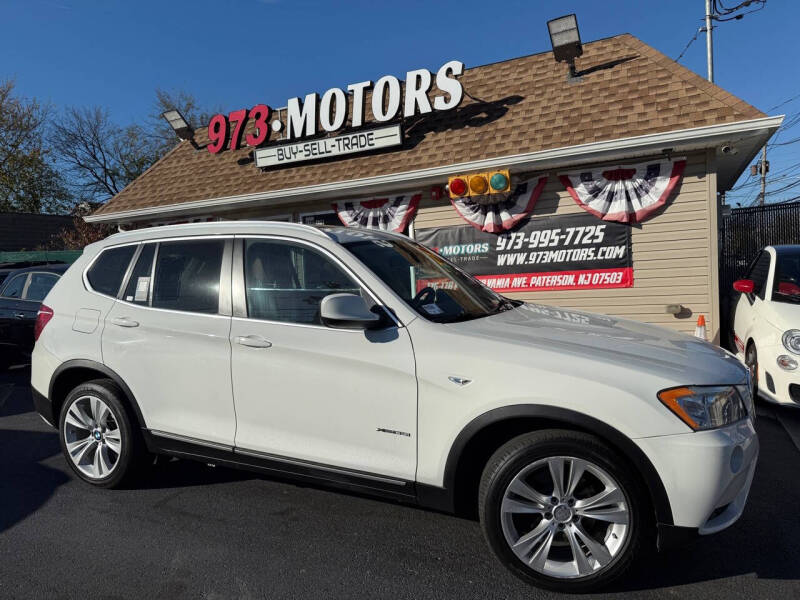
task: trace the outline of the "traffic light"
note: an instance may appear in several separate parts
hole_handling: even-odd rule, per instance
[[[448,191],[450,199],[506,193],[510,190],[510,176],[508,170],[498,170],[485,173],[479,173],[449,177],[448,184]]]

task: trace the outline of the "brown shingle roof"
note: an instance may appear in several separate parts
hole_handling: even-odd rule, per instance
[[[580,83],[567,82],[565,65],[555,63],[550,52],[519,58],[466,70],[461,79],[468,96],[457,110],[427,116],[405,124],[407,141],[403,149],[376,154],[260,171],[251,163],[249,147],[213,155],[204,150],[196,151],[187,143],[182,143],[95,213],[102,214],[229,196],[270,191],[389,174],[468,161],[570,146],[586,143],[752,119],[766,116],[760,111],[680,65],[628,33],[586,44],[577,68],[585,73]],[[207,140],[205,128],[196,133],[196,140],[202,147]]]

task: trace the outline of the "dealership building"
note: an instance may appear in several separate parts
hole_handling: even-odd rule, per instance
[[[208,127],[193,129],[176,114],[164,114],[184,141],[85,220],[127,228],[206,220],[259,219],[386,229],[402,232],[432,247],[504,294],[532,302],[626,317],[693,333],[698,315],[704,315],[711,339],[719,340],[718,234],[723,192],[728,191],[781,123],[782,117],[769,117],[629,34],[582,44],[571,67],[555,60],[552,51],[474,67],[452,60],[433,73],[416,65],[402,77],[387,76],[286,100],[263,98],[257,104],[214,117]],[[560,309],[562,319],[581,318],[576,313]]]

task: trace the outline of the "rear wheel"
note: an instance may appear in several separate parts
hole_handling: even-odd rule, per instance
[[[594,437],[583,433],[561,430],[550,430],[523,435],[512,440],[499,449],[486,464],[480,487],[480,518],[489,545],[504,565],[521,578],[540,587],[567,592],[583,592],[607,585],[629,569],[636,554],[649,546],[648,534],[652,530],[646,497],[636,479],[616,452]]]
[[[758,393],[758,359],[757,350],[754,342],[751,341],[747,347],[745,357],[745,363],[751,374],[751,391],[753,400],[757,399]]]
[[[120,485],[132,472],[141,454],[141,440],[124,405],[122,391],[110,380],[95,380],[80,385],[71,391],[64,402],[60,415],[59,428],[62,451],[74,473],[83,480],[98,487],[111,488]]]

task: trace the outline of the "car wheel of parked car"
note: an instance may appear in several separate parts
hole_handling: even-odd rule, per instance
[[[752,398],[755,400],[758,394],[758,357],[755,343],[751,341],[747,347],[745,357],[745,363],[751,374],[751,388]]]
[[[498,449],[485,466],[480,486],[479,509],[482,527],[492,549],[504,565],[522,579],[548,589],[569,592],[578,592],[606,585],[620,576],[628,569],[637,554],[651,547],[649,536],[653,528],[645,493],[621,457],[613,450],[594,436],[566,430],[548,430],[523,435],[513,439]]]
[[[118,486],[130,473],[140,453],[141,444],[127,411],[122,403],[123,393],[111,380],[94,380],[80,385],[71,391],[65,401],[60,414],[59,429],[62,450],[72,470],[83,480],[98,487],[110,488]]]

